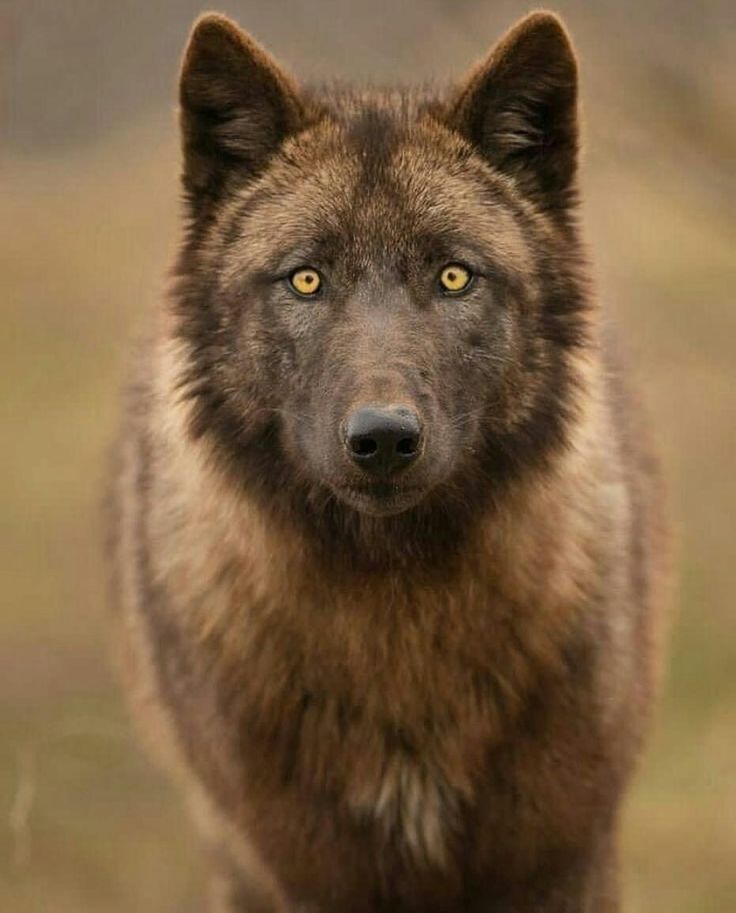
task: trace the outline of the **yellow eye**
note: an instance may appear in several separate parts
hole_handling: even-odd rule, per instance
[[[320,274],[315,269],[309,268],[302,268],[294,271],[289,277],[289,281],[290,285],[295,292],[300,295],[309,297],[315,295],[320,289],[322,282]]]
[[[439,281],[442,291],[452,294],[461,292],[466,289],[469,285],[473,277],[470,271],[461,265],[452,263],[443,268],[439,276]]]

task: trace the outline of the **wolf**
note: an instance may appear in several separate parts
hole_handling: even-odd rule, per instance
[[[616,838],[620,804],[645,735],[657,678],[659,617],[667,575],[667,540],[658,470],[611,324],[594,296],[577,216],[578,64],[565,28],[554,14],[536,11],[519,22],[461,82],[441,89],[301,87],[254,40],[221,14],[198,19],[182,60],[180,99],[185,226],[171,287],[134,362],[115,452],[110,531],[114,591],[127,692],[154,748],[185,792],[212,859],[211,911],[230,913],[614,913],[619,910]]]

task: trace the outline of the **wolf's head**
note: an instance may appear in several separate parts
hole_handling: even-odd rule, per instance
[[[207,436],[240,479],[273,501],[322,515],[422,516],[432,509],[446,517],[492,493],[563,445],[572,399],[572,353],[585,339],[586,303],[573,215],[577,143],[576,62],[567,35],[555,15],[535,12],[514,28],[455,90],[437,95],[415,91],[301,90],[255,42],[224,17],[209,15],[197,22],[184,58],[180,92],[188,231],[179,266],[177,305],[188,357],[184,384],[193,401],[193,432]]]

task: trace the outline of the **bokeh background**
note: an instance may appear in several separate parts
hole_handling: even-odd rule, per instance
[[[9,913],[194,913],[202,908],[202,862],[177,796],[142,755],[127,721],[108,659],[108,624],[98,508],[106,445],[111,437],[127,343],[160,294],[177,240],[178,166],[174,103],[179,55],[199,3],[184,0],[6,0],[0,6],[0,365],[3,372],[0,579],[0,910]],[[679,578],[667,679],[656,731],[625,812],[623,865],[628,913],[734,913],[736,907],[736,555],[734,551],[736,408],[736,6],[732,0],[566,0],[555,5],[571,29],[582,59],[586,147],[583,169],[584,215],[601,293],[626,332],[664,456],[680,543]],[[527,6],[514,0],[227,0],[226,9],[304,79],[339,76],[402,81],[459,75]]]

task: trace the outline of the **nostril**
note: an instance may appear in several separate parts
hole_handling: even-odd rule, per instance
[[[401,438],[397,443],[396,448],[397,453],[407,456],[412,455],[417,451],[417,440],[412,437]]]
[[[362,437],[351,438],[349,441],[349,446],[353,453],[359,456],[369,456],[373,454],[377,451],[378,447],[377,441],[373,438],[360,436]]]

